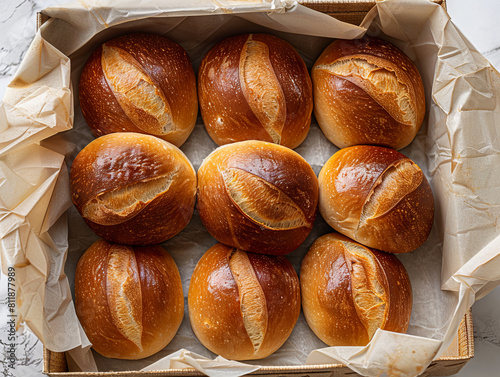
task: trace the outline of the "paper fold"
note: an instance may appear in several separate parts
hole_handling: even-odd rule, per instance
[[[220,356],[217,357],[213,360],[202,356],[184,349],[182,349],[154,363],[147,367],[142,369],[142,371],[158,371],[170,369],[179,369],[194,368],[210,377],[241,376],[258,370],[261,366],[255,366],[242,363],[236,361],[228,360]]]

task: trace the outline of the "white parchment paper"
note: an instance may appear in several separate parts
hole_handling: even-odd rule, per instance
[[[61,352],[70,350],[69,365],[76,370],[156,370],[192,366],[212,376],[235,376],[251,372],[261,365],[298,365],[342,362],[361,374],[375,376],[385,372],[389,375],[410,376],[418,375],[449,346],[467,309],[500,282],[500,174],[495,174],[495,168],[500,165],[500,76],[461,34],[441,7],[426,0],[389,0],[377,3],[360,27],[346,24],[288,1],[209,1],[111,0],[104,6],[97,1],[87,1],[47,9],[43,12],[52,18],[40,28],[0,106],[0,243],[3,272],[10,266],[15,266],[18,289],[18,319],[27,323],[48,349]],[[159,33],[173,39],[187,50],[196,71],[202,57],[220,39],[239,33],[268,32],[285,39],[297,49],[310,68],[324,48],[335,38],[357,38],[366,33],[389,40],[410,56],[422,74],[427,98],[427,117],[413,144],[401,151],[421,165],[432,185],[436,207],[435,223],[428,241],[414,252],[399,256],[409,273],[415,295],[409,334],[397,334],[379,330],[369,346],[327,348],[309,329],[302,315],[289,339],[279,351],[265,359],[244,364],[218,359],[195,339],[189,324],[186,305],[185,317],[176,337],[164,350],[144,360],[130,361],[107,359],[89,352],[90,344],[76,318],[71,293],[75,268],[80,255],[97,239],[70,204],[67,165],[93,137],[81,114],[78,102],[78,80],[85,61],[97,46],[113,37],[135,31]],[[216,242],[204,228],[196,213],[188,227],[163,245],[172,255],[179,267],[186,296],[192,271],[202,254]],[[316,174],[336,149],[323,135],[314,120],[310,132],[304,143],[296,149],[312,166]],[[182,148],[197,169],[203,159],[217,146],[207,135],[200,117],[194,131]],[[333,230],[318,217],[312,233],[301,247],[287,256],[298,272],[302,258],[316,238]]]

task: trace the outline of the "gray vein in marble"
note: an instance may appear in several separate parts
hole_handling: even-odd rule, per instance
[[[20,63],[35,33],[35,16],[40,7],[34,0],[24,0],[19,3],[2,0],[0,3],[1,14],[0,12],[0,25],[2,25],[2,33],[0,37],[1,44],[0,53],[0,77],[13,75]]]
[[[42,352],[43,348],[42,344],[34,334],[25,328],[18,330],[15,335],[15,340],[9,339],[9,324],[6,322],[13,317],[9,317],[7,293],[8,291],[8,283],[6,277],[2,276],[0,279],[0,338],[0,374],[6,377],[21,377],[37,376],[41,375],[43,360]],[[10,357],[9,350],[12,343],[14,343],[15,354],[16,358],[13,369],[11,367],[8,358]]]
[[[482,54],[486,57],[488,57],[488,55],[491,55],[499,51],[500,51],[500,46],[497,47],[492,49],[484,52]]]

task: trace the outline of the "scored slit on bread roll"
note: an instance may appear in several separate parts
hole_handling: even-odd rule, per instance
[[[112,242],[124,244],[141,245],[160,243],[172,237],[182,230],[189,222],[194,210],[196,191],[196,173],[186,156],[175,146],[154,136],[131,133],[114,133],[97,138],[89,144],[76,156],[71,167],[70,177],[71,195],[73,202],[85,221],[95,233]]]
[[[319,205],[320,212],[325,221],[337,231],[369,247],[393,253],[403,253],[412,251],[422,245],[429,235],[433,223],[434,213],[434,202],[431,188],[421,168],[407,157],[392,149],[374,146],[354,146],[342,149],[333,155],[322,168],[318,177],[320,194]]]
[[[79,95],[82,114],[96,137],[115,132],[134,132],[154,135],[179,146],[188,138],[196,122],[198,107],[195,76],[189,57],[183,48],[169,39],[159,35],[143,33],[134,33],[125,35],[112,39],[96,49],[87,62],[81,74],[79,86]]]
[[[318,193],[317,178],[309,164],[298,154],[291,149],[275,144],[259,141],[244,141],[219,147],[204,160],[198,171],[198,209],[201,220],[209,232],[220,242],[247,251],[279,255],[286,254],[298,248],[311,231],[316,214]]]
[[[245,252],[222,244],[216,244],[205,253],[198,263],[191,278],[188,297],[189,316],[193,331],[202,344],[213,352],[228,359],[241,360],[260,359],[268,356],[277,350],[284,343],[291,333],[300,313],[300,293],[298,277],[290,262],[285,258]]]
[[[364,346],[370,341],[377,329],[406,333],[409,325],[412,306],[412,294],[410,280],[404,267],[395,256],[365,247],[338,233],[331,233],[318,238],[313,244],[303,260],[300,271],[302,302],[303,311],[308,324],[315,334],[329,346]]]
[[[421,127],[425,114],[425,95],[421,77],[413,62],[402,52],[390,43],[377,38],[367,36],[354,40],[337,40],[328,46],[315,63],[311,73],[314,86],[314,112],[319,125],[327,138],[339,148],[363,144],[379,145],[399,149],[409,145]]]
[[[171,341],[180,325],[184,314],[184,303],[181,279],[176,264],[170,255],[160,246],[135,247],[113,244],[101,239],[93,244],[80,258],[75,272],[75,308],[80,322],[95,350],[106,357],[125,359],[138,359],[147,357],[161,350]]]
[[[208,52],[200,64],[198,89],[201,113],[207,130],[212,139],[219,145],[240,141],[253,139],[277,143],[292,148],[297,147],[305,138],[309,130],[313,105],[311,82],[306,65],[293,47],[280,38],[266,34],[245,34],[227,38],[220,42]]]

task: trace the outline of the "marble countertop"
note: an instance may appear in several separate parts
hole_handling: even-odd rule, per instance
[[[35,33],[36,13],[48,6],[67,3],[67,0],[0,0],[0,98],[2,98],[6,87],[19,65]],[[500,286],[488,295],[474,304],[473,309],[475,357],[456,376],[462,377],[483,376],[500,376]],[[448,11],[454,22],[476,47],[496,68],[500,71],[500,24],[498,16],[500,12],[500,0],[485,0],[473,2],[469,0],[447,0]],[[43,364],[42,355],[42,345],[32,333],[26,331],[18,334],[17,340],[20,344],[17,351],[18,361],[14,370],[8,368],[5,357],[0,357],[0,373],[7,377],[14,376],[40,376]],[[4,344],[8,326],[5,320],[7,316],[6,294],[7,290],[7,281],[3,275],[0,284],[0,342]]]

